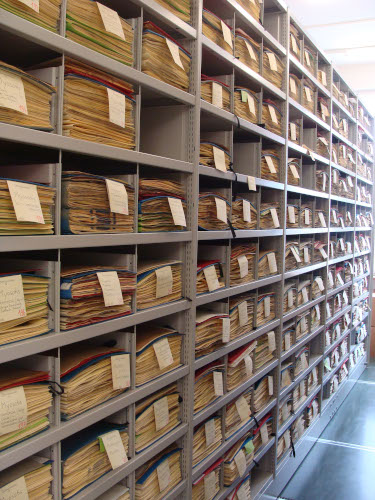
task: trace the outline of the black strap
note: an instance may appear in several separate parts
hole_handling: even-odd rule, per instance
[[[259,422],[258,422],[256,417],[254,413],[252,416],[252,417],[254,420],[257,428],[259,428]]]
[[[290,440],[292,449],[292,453],[294,458],[296,457],[296,454],[294,445],[292,436],[292,432],[291,435],[291,436]]]
[[[235,230],[233,226],[231,221],[229,220],[228,219],[228,224],[232,234],[233,239],[234,238],[236,238],[236,235]]]
[[[239,118],[235,113],[234,115],[237,120],[237,125],[240,130],[241,128],[241,127]]]
[[[259,467],[259,463],[255,460],[253,458],[253,461],[256,467]]]
[[[49,392],[55,395],[60,395],[64,394],[64,389],[58,382],[54,381],[50,380],[52,381],[49,381]],[[51,385],[52,384],[56,385],[59,389],[59,391],[55,390],[57,389]]]
[[[48,300],[47,299],[47,304],[49,309],[53,312],[53,310]]]

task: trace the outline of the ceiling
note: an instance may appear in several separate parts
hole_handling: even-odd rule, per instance
[[[375,0],[286,0],[288,6],[317,45],[325,54],[352,89],[357,92],[371,113],[375,116]]]

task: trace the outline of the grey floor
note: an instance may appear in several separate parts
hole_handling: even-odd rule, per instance
[[[317,442],[280,495],[279,500],[375,500],[375,364],[371,364],[364,372]]]

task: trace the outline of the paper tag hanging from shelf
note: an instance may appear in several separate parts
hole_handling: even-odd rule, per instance
[[[33,184],[7,180],[7,184],[17,221],[26,222],[34,222],[39,224],[43,224],[45,223],[38,193],[37,186]]]

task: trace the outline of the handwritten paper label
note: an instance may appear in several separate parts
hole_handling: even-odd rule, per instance
[[[330,317],[331,315],[331,308],[329,303],[327,301],[326,305],[326,309],[327,317]]]
[[[209,447],[215,440],[215,419],[210,419],[212,420],[208,420],[205,424],[205,435],[206,447]]]
[[[119,182],[108,179],[106,179],[106,185],[109,202],[110,210],[111,212],[125,215],[129,215],[128,204],[128,196],[125,185]]]
[[[253,374],[253,363],[251,358],[249,354],[244,357],[245,367],[247,377],[251,377]]]
[[[104,447],[111,465],[112,469],[115,469],[128,462],[128,460],[123,443],[121,439],[120,433],[117,429],[100,436],[99,439],[102,443]]]
[[[251,498],[249,489],[247,487],[248,482],[246,482],[241,485],[239,489],[237,489],[236,496],[237,496],[237,500],[250,500]]]
[[[0,500],[29,500],[29,496],[26,484],[25,478],[26,477],[22,476],[15,480],[9,483],[0,489]]]
[[[266,319],[269,315],[270,316],[271,311],[270,310],[271,308],[270,297],[268,296],[264,298],[264,315]],[[272,331],[271,333],[273,333]]]
[[[308,300],[308,295],[307,288],[305,287],[302,288],[302,292],[303,302],[306,303],[307,303],[309,299]]]
[[[268,335],[268,346],[270,351],[272,352],[276,350],[275,332],[273,331],[269,332],[268,331],[267,337]]]
[[[305,50],[304,54],[305,56],[305,60],[308,67],[311,68],[310,56],[308,52]]]
[[[248,312],[247,301],[243,301],[238,305],[239,323],[240,327],[242,327],[248,324]]]
[[[289,124],[290,128],[290,136],[292,141],[296,141],[297,139],[297,128],[295,123],[291,123]]]
[[[245,40],[245,44],[251,59],[256,61],[256,56],[254,51],[253,48],[249,42]]]
[[[318,212],[318,216],[321,224],[323,226],[321,227],[326,227],[326,223],[325,218],[323,212]]]
[[[288,302],[288,306],[289,308],[293,307],[294,303],[293,290],[291,289],[289,290],[288,291],[287,296]]]
[[[263,445],[267,444],[269,440],[267,426],[267,424],[264,424],[260,429],[261,438],[262,442]]]
[[[203,269],[203,270],[208,288],[211,293],[221,287],[218,279],[216,270],[215,266],[208,266]]]
[[[348,296],[346,291],[344,289],[343,294],[343,298],[346,305],[347,305],[349,301]]]
[[[323,258],[323,259],[327,259],[327,254],[324,249],[325,248],[319,248],[319,250]]]
[[[120,283],[118,275],[116,271],[109,271],[105,272],[96,272],[102,290],[105,307],[115,306],[124,304],[124,302]]]
[[[251,115],[256,115],[256,111],[254,97],[250,94],[248,94],[248,98],[247,100],[249,111]]]
[[[113,389],[116,390],[130,387],[130,354],[123,354],[111,356],[111,369],[112,375]]]
[[[247,466],[246,462],[246,458],[243,450],[241,448],[234,457],[234,459],[239,475],[242,476],[245,474]]]
[[[243,396],[240,396],[235,402],[236,409],[240,418],[241,421],[244,421],[248,419],[250,415],[250,408],[246,400]]]
[[[324,286],[322,278],[318,276],[315,280],[318,285],[318,287],[320,291],[324,291]]]
[[[315,305],[314,307],[316,314],[317,320],[320,320],[320,310],[319,305]]]
[[[230,340],[230,318],[222,318],[222,342],[224,343],[228,343]]]
[[[223,199],[215,197],[216,208],[217,214],[217,219],[221,220],[222,222],[227,223],[227,205],[225,201]]]
[[[204,477],[204,500],[212,500],[213,497],[216,491],[216,474],[214,470]]]
[[[125,40],[125,36],[123,30],[120,18],[117,12],[105,6],[98,2],[96,2],[105,30],[120,37],[121,39]]]
[[[165,338],[153,343],[153,346],[160,370],[162,370],[173,364],[174,361],[173,358],[169,343],[168,338]]]
[[[167,296],[171,294],[173,289],[173,277],[172,270],[171,266],[164,266],[155,270],[156,278],[156,298],[159,298]]]
[[[268,57],[270,68],[273,71],[278,71],[278,67],[276,57],[272,52],[266,52],[266,53]]]
[[[291,342],[290,333],[286,333],[284,337],[285,349],[286,351],[290,349],[291,345]]]
[[[108,102],[109,106],[109,121],[125,129],[126,122],[125,117],[126,103],[126,99],[124,95],[107,87]]]
[[[5,107],[5,108],[14,110],[24,114],[28,115],[28,112],[23,82],[21,77],[10,73],[9,71],[0,70],[0,107]]]
[[[291,163],[290,165],[289,163],[289,167],[294,178],[299,179],[300,177],[297,169],[295,165],[296,164]]]
[[[288,217],[289,221],[291,224],[295,224],[296,223],[295,212],[295,207],[293,206],[288,206]]]
[[[310,257],[309,252],[307,247],[305,247],[304,250],[304,261],[305,263],[309,263],[310,261]]]
[[[265,159],[270,172],[271,173],[276,173],[276,170],[272,157],[268,155],[265,155]]]
[[[24,317],[27,315],[22,280],[22,275],[16,275],[14,276],[6,276],[0,278],[0,323]]]
[[[302,371],[303,370],[304,370],[308,368],[308,363],[306,357],[306,353],[303,353],[301,356]]]
[[[249,201],[247,200],[243,200],[243,218],[245,222],[251,222],[251,206]]]
[[[232,34],[231,30],[221,19],[221,26],[224,40],[233,50]]]
[[[251,176],[247,176],[248,183],[248,187],[250,191],[256,191],[256,184],[255,177]]]
[[[322,83],[325,87],[327,84],[327,80],[325,71],[321,70],[320,72],[321,76]]]
[[[292,49],[295,54],[298,54],[298,48],[296,40],[294,36],[294,35],[291,34],[290,37],[291,42],[292,46]]]
[[[34,222],[44,224],[44,220],[39,197],[36,185],[32,184],[8,180],[7,183],[13,206],[16,215],[17,221]]]
[[[223,86],[215,82],[212,82],[212,104],[220,108],[223,108]]]
[[[38,13],[39,13],[39,0],[19,0],[20,2],[29,7]]]
[[[221,396],[224,394],[223,389],[223,376],[222,372],[214,371],[213,374],[214,387],[214,391],[216,396]]]
[[[269,396],[272,396],[273,394],[273,376],[268,376],[268,392]]]
[[[309,87],[305,86],[304,88],[306,96],[308,102],[311,102],[312,100],[311,91]]]
[[[297,263],[300,263],[301,261],[301,259],[298,252],[297,251],[297,247],[293,246],[291,246],[291,250],[294,257]]]
[[[17,430],[23,429],[27,423],[27,403],[23,386],[19,386],[6,390],[0,391],[0,431],[1,435]]]
[[[169,421],[169,416],[168,397],[163,397],[153,403],[154,417],[155,421],[155,425],[156,431],[159,431],[168,425]]]
[[[280,123],[278,121],[278,120],[275,109],[272,105],[268,105],[268,107],[272,122],[276,124]]]
[[[175,64],[185,71],[184,67],[181,60],[180,54],[180,50],[177,44],[173,42],[173,41],[166,37],[165,39],[173,60]]]
[[[270,211],[271,214],[274,227],[276,228],[280,227],[280,225],[278,217],[277,210],[275,208],[271,208]]]
[[[182,201],[181,199],[168,197],[168,201],[172,216],[174,224],[177,225],[181,226],[186,227],[186,220],[184,211]]]
[[[213,152],[215,168],[221,171],[226,172],[225,154],[224,150],[221,149],[214,146],[213,147]]]
[[[308,209],[305,209],[304,211],[305,225],[309,225],[310,223],[310,213]]]
[[[290,83],[290,89],[291,93],[295,94],[297,93],[296,84],[293,78],[291,76],[289,81]]]
[[[352,188],[354,185],[351,177],[349,175],[347,178],[349,186]]]
[[[276,257],[274,252],[269,252],[271,253],[267,253],[267,256],[269,269],[271,273],[276,273],[277,271]]]
[[[166,458],[157,468],[157,475],[159,487],[159,491],[161,492],[163,491],[167,488],[170,483],[170,470],[168,458]]]

